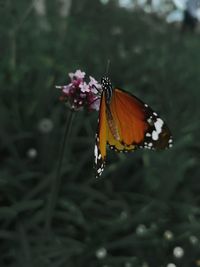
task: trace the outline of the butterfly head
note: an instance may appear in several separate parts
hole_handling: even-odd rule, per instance
[[[103,91],[105,92],[107,104],[108,102],[109,104],[112,96],[112,85],[111,81],[108,77],[104,77],[101,79],[101,83]]]
[[[102,77],[101,82],[101,83],[103,90],[107,91],[105,90],[110,89],[112,88],[111,80],[107,77]]]

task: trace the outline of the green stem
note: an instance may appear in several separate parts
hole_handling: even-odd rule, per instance
[[[67,115],[64,133],[63,140],[61,144],[60,152],[57,169],[56,174],[56,175],[52,177],[51,188],[51,189],[48,201],[46,219],[45,226],[47,233],[50,233],[52,224],[53,214],[55,209],[61,184],[62,177],[61,174],[62,165],[64,157],[65,147],[66,143],[68,139],[72,124],[73,119],[75,114],[74,111],[70,110]]]

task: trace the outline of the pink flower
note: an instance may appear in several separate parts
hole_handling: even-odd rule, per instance
[[[94,78],[90,76],[89,78],[90,80],[88,84],[85,80],[85,72],[80,71],[82,70],[78,70],[74,73],[69,73],[69,76],[71,81],[69,84],[61,86],[56,86],[56,88],[61,89],[62,94],[60,98],[62,101],[68,103],[66,104],[72,108],[70,109],[76,110],[80,110],[84,108],[88,110],[98,110],[99,108],[100,102],[101,86]]]
[[[79,86],[81,90],[81,92],[86,93],[84,92],[89,92],[90,90],[89,86],[85,83],[87,82],[84,82],[79,85]]]
[[[76,72],[74,73],[69,73],[69,78],[70,76],[71,80],[75,78],[78,79],[83,80],[85,76],[85,72],[83,72],[80,70],[76,70]]]
[[[100,106],[100,98],[96,98],[93,102],[93,103],[90,104],[90,109],[92,109],[98,111]]]
[[[68,95],[70,91],[71,87],[72,84],[67,85],[63,86],[62,90],[64,94]]]
[[[89,84],[91,86],[101,87],[101,86],[97,81],[96,79],[91,76],[89,76],[90,81]]]
[[[96,81],[96,79],[91,76],[89,76],[90,80],[89,85],[91,87],[91,91],[95,94],[97,94],[100,89],[101,89],[101,85]]]

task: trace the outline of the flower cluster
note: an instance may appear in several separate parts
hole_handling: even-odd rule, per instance
[[[88,84],[85,80],[85,76],[86,74],[80,70],[76,70],[76,72],[74,73],[69,73],[69,76],[71,81],[69,84],[61,86],[56,86],[56,88],[61,89],[62,93],[61,98],[61,100],[65,102],[69,105],[71,109],[75,110],[79,110],[85,108],[88,110],[99,110],[101,86],[93,77],[89,76],[89,80]]]

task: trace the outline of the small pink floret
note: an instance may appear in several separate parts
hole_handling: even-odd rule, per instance
[[[96,79],[91,76],[89,76],[90,80],[89,85],[91,88],[91,92],[95,94],[97,94],[100,89],[101,89],[101,85],[98,83]]]
[[[93,109],[98,111],[100,106],[100,98],[97,98],[97,99],[93,101],[94,102],[90,104],[90,109]]]
[[[87,82],[84,82],[79,85],[79,86],[81,90],[81,92],[86,93],[84,92],[89,92],[90,90],[89,86],[85,83]]]
[[[70,73],[68,74],[71,80],[78,79],[83,80],[85,76],[85,72],[83,72],[80,70],[76,70],[75,73]]]
[[[84,79],[85,75],[85,72],[83,72],[80,70],[76,70],[76,72],[74,74],[75,78],[80,79]]]
[[[65,85],[62,87],[62,91],[63,93],[68,95],[70,91],[71,87],[71,84],[67,85]]]

